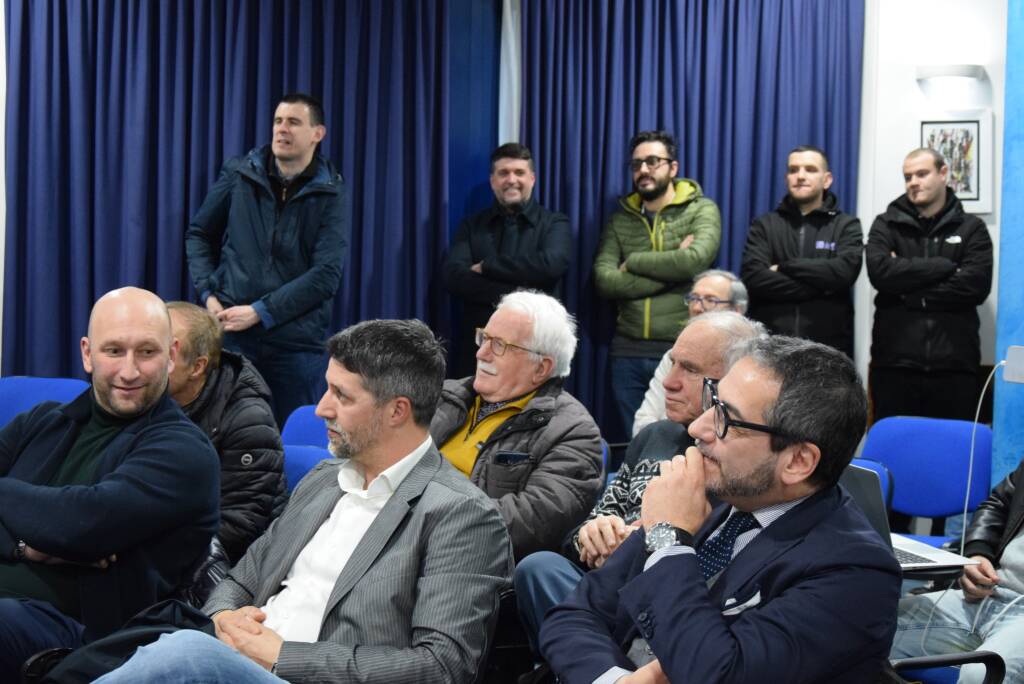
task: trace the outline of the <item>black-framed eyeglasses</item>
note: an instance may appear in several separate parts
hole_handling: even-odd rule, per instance
[[[546,356],[540,352],[515,344],[506,341],[500,338],[489,335],[481,328],[475,328],[475,342],[478,347],[482,347],[486,343],[490,343],[492,352],[496,356],[503,356],[509,348],[516,349],[541,356]]]
[[[732,305],[732,299],[724,300],[710,295],[704,296],[692,293],[688,293],[684,298],[689,304],[699,303],[704,310],[724,305]]]
[[[714,407],[714,423],[715,433],[718,439],[724,439],[730,426],[757,431],[779,436],[787,436],[775,428],[765,425],[736,420],[730,416],[727,408],[717,396],[717,388],[718,380],[707,377],[703,379],[702,397],[702,408],[705,412]]]
[[[659,167],[664,163],[671,163],[672,159],[653,155],[639,159],[631,159],[628,163],[631,170],[635,172],[640,170],[646,164],[649,170],[653,170]]]

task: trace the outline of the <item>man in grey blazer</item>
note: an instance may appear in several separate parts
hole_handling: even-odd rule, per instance
[[[495,504],[440,456],[426,431],[438,401],[445,370],[442,346],[420,321],[366,321],[340,332],[329,341],[328,388],[316,411],[325,420],[334,460],[322,461],[297,486],[285,510],[214,591],[204,609],[215,624],[217,639],[201,631],[181,630],[139,649],[125,665],[97,681],[106,683],[150,681],[171,682],[470,682],[477,678],[497,612],[499,591],[508,585],[512,567],[510,541]]]

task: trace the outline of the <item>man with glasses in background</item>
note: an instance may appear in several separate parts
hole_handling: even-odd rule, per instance
[[[445,457],[495,501],[509,530],[516,560],[536,550],[557,550],[564,536],[586,516],[603,485],[601,433],[585,407],[562,388],[562,379],[568,376],[577,341],[575,320],[555,298],[539,292],[521,291],[505,295],[483,329],[476,330],[477,366],[473,377],[445,381],[439,405],[429,431]]]
[[[679,169],[676,140],[666,131],[644,131],[632,138],[630,166],[635,192],[619,199],[620,208],[610,218],[602,234],[594,266],[595,283],[600,296],[618,303],[618,317],[610,351],[612,390],[622,422],[623,434],[628,434],[649,382],[663,355],[671,346],[689,317],[683,296],[690,290],[694,276],[709,267],[717,254],[721,237],[721,221],[718,208],[713,201],[703,196],[700,186],[693,180],[675,177]]]
[[[629,536],[602,567],[586,575],[570,598],[549,611],[541,629],[541,652],[563,682],[759,681],[860,683],[875,680],[886,659],[895,629],[902,571],[891,552],[838,482],[864,431],[867,404],[865,393],[851,359],[828,346],[778,335],[756,340],[718,383],[704,382],[703,413],[688,428],[697,445],[661,466],[660,476],[647,485],[640,512],[643,529]],[[722,502],[713,508],[708,497],[716,497]]]
[[[747,313],[748,295],[745,285],[736,275],[728,271],[714,269],[700,273],[695,277],[693,288],[684,298],[687,303],[690,320],[706,312],[717,311],[733,311],[741,315]],[[634,416],[631,435],[635,438],[643,428],[652,423],[666,419],[665,390],[664,382],[672,367],[671,349],[662,358],[650,381],[642,403]]]
[[[860,272],[863,256],[863,233],[858,219],[840,211],[837,197],[829,190],[833,180],[826,153],[817,147],[802,145],[793,149],[788,156],[786,171],[787,194],[776,209],[755,219],[750,227],[742,259],[741,276],[751,295],[750,316],[764,323],[772,333],[805,338],[834,347],[853,358],[853,286]]]

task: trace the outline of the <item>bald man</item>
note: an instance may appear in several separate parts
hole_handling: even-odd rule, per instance
[[[74,647],[110,632],[140,610],[169,595],[184,580],[190,567],[203,555],[218,524],[219,462],[211,444],[168,395],[168,373],[173,369],[177,351],[166,306],[155,294],[134,287],[109,292],[97,301],[90,317],[88,335],[80,341],[84,370],[92,376],[92,387],[70,403],[44,402],[13,419],[0,434],[0,682],[17,681],[21,663],[35,652],[54,647]]]

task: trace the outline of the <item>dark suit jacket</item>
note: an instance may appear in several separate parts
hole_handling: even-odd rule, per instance
[[[563,682],[591,682],[613,666],[636,669],[623,653],[635,636],[644,637],[672,682],[870,682],[888,653],[894,635],[901,577],[897,562],[847,494],[837,486],[817,492],[767,528],[742,550],[709,591],[693,554],[665,557],[644,573],[645,551],[642,531],[630,536],[602,568],[587,574],[571,597],[548,613],[541,630],[541,651]],[[719,504],[698,533],[697,544],[724,521],[730,506]]]
[[[290,682],[472,682],[478,674],[501,591],[510,581],[512,566],[510,541],[496,505],[431,447],[401,483],[366,532],[338,577],[326,609],[317,643],[285,642],[278,658],[277,675]],[[299,483],[283,513],[258,540],[216,588],[203,609],[207,614],[248,605],[262,606],[277,592],[297,556],[330,515],[342,493],[336,480],[340,461],[322,461]]]

